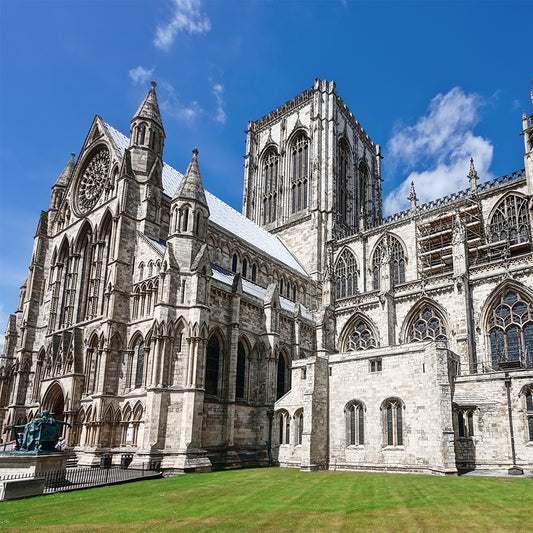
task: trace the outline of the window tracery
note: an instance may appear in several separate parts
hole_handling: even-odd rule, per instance
[[[447,331],[445,323],[440,313],[430,305],[428,304],[422,306],[411,320],[411,323],[408,329],[408,342],[415,342],[427,340],[432,341],[440,340],[447,341]]]
[[[500,201],[495,210],[489,226],[490,238],[493,243],[506,240],[512,244],[516,244],[530,241],[530,230],[527,200],[516,195],[510,195]]]
[[[351,158],[349,146],[344,138],[339,142],[338,155],[337,188],[337,209],[342,221],[347,222],[348,220],[348,187],[350,163]]]
[[[498,368],[502,366],[520,366],[533,369],[533,305],[531,300],[521,291],[513,289],[504,292],[493,305],[489,312],[488,323],[488,330],[493,367]]]
[[[308,174],[309,170],[308,166],[309,158],[309,141],[305,134],[300,133],[293,145],[291,152],[291,213],[293,214],[301,211],[307,208],[308,202]]]
[[[390,399],[386,400],[382,408],[384,415],[383,421],[384,423],[384,442],[386,446],[403,446],[403,406],[401,400],[394,398]]]
[[[277,216],[278,190],[279,166],[279,156],[274,148],[271,148],[265,155],[263,159],[263,224],[267,224],[276,220]]]
[[[337,299],[353,296],[357,293],[357,264],[354,255],[346,248],[342,253],[337,263],[336,272],[336,289]]]
[[[526,391],[525,395],[526,411],[526,423],[528,438],[529,441],[533,441],[533,384]]]
[[[364,407],[360,402],[354,401],[349,404],[345,410],[347,426],[347,445],[364,445]]]
[[[392,287],[405,282],[405,266],[406,260],[403,247],[398,239],[391,235],[386,235],[379,243],[374,252],[372,263],[373,285],[373,289],[377,290],[381,288],[381,276],[384,268],[388,268]]]
[[[374,333],[368,325],[363,319],[358,319],[349,334],[346,347],[346,351],[357,351],[369,349],[377,347],[377,342]]]

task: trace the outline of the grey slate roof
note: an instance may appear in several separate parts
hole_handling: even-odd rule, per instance
[[[271,234],[207,191],[205,190],[206,202],[210,212],[210,221],[248,243],[251,247],[261,250],[302,275],[309,275],[279,238]],[[171,198],[173,197],[179,184],[183,178],[182,174],[169,165],[164,163],[162,174],[163,187],[165,194]],[[113,141],[122,154],[129,147],[129,138],[108,124],[104,123]]]

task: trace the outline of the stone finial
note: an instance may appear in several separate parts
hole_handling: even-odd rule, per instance
[[[407,199],[410,201],[410,209],[412,215],[415,211],[416,211],[418,198],[417,199],[414,183],[412,180],[410,188],[410,193]]]
[[[194,157],[197,157],[199,152],[197,148],[195,148],[197,147],[193,148],[192,152]]]
[[[155,88],[157,84],[156,82],[152,80],[151,83],[151,87],[155,89]]]
[[[474,165],[474,161],[472,157],[470,160],[470,170],[468,176],[470,184],[470,193],[474,195],[477,191],[477,179],[478,177],[477,172]]]

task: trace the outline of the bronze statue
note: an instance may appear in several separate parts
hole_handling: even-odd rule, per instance
[[[24,431],[17,440],[20,450],[25,451],[48,451],[50,452],[57,451],[56,447],[61,429],[61,425],[72,426],[68,423],[49,417],[49,410],[43,410],[40,416],[35,418],[24,426],[13,426],[13,430],[17,427],[24,427]]]

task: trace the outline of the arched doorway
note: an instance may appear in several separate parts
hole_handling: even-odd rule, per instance
[[[63,391],[60,385],[56,381],[49,389],[46,393],[43,399],[42,404],[42,410],[50,410],[50,416],[58,420],[64,420],[64,396]]]

